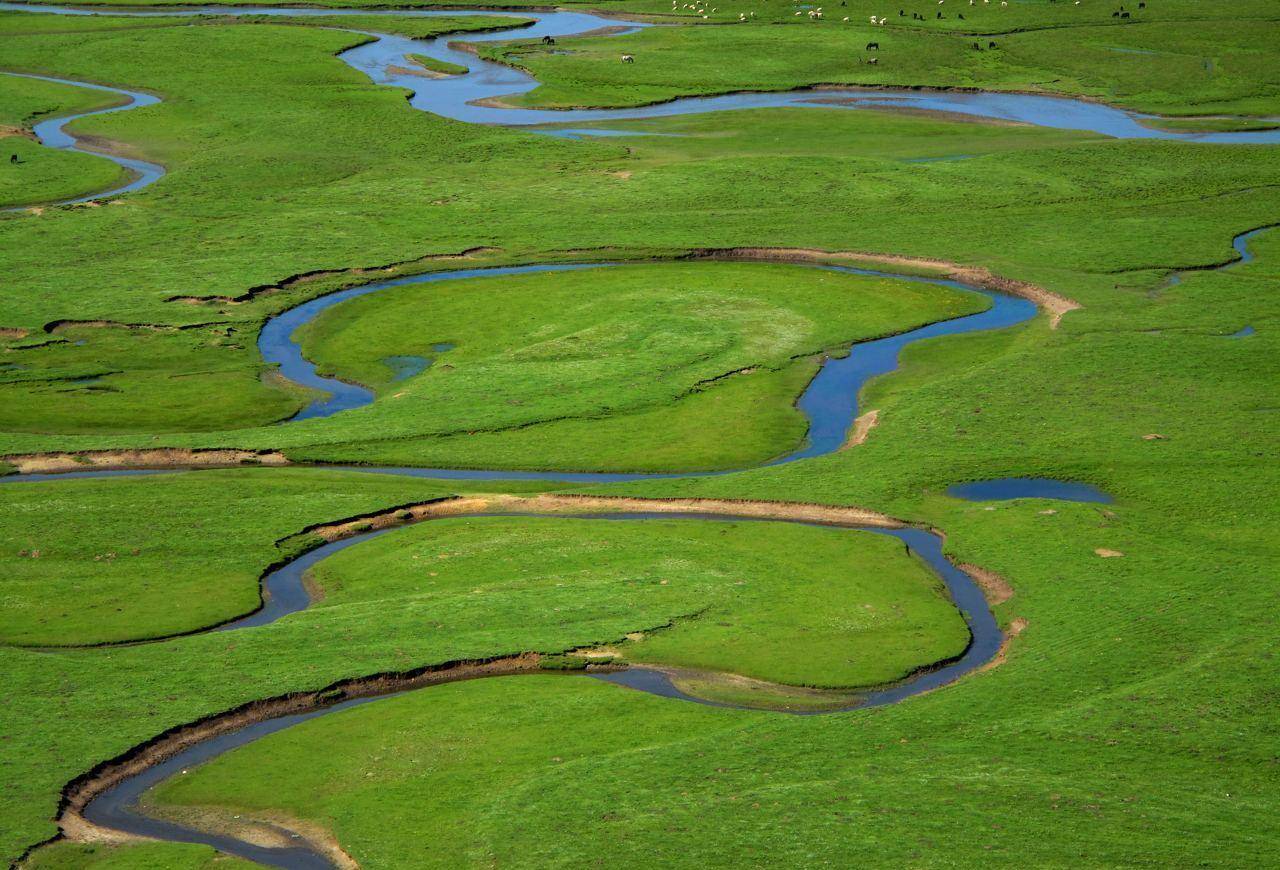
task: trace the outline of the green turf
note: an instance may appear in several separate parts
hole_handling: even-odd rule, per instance
[[[9,75],[0,75],[0,124],[10,127],[28,127],[41,120],[115,105],[123,101],[118,95],[54,82]],[[34,16],[23,16],[0,12],[0,18],[7,33],[13,33],[23,20],[36,20]]]
[[[13,361],[0,368],[0,428],[13,432],[124,433],[132,432],[201,431],[249,423],[264,425],[292,416],[312,394],[285,381],[262,363],[252,336],[235,326],[216,325],[182,330],[123,329],[72,325],[27,339],[24,350],[9,356]]]
[[[124,183],[127,177],[120,167],[104,159],[84,154],[46,149],[26,136],[0,136],[0,208],[31,205],[72,198],[95,191],[109,189]],[[19,163],[11,163],[11,155],[17,155]]]

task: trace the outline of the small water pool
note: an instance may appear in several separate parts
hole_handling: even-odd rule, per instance
[[[948,495],[970,501],[993,501],[1034,498],[1097,503],[1112,503],[1112,497],[1089,484],[1044,478],[1023,478],[1009,477],[953,485],[946,490]]]

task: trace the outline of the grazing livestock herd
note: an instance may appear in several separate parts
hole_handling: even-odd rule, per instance
[[[708,4],[702,0],[682,4],[677,0],[672,0],[672,12],[678,14],[686,10],[705,19],[719,11],[716,7],[708,8]],[[799,9],[794,12],[794,16],[799,17],[807,15],[811,20],[824,20],[824,12],[822,7]],[[1131,19],[1131,12],[1122,5],[1111,14],[1114,19]],[[887,17],[872,14],[868,18],[869,25],[884,26],[887,22]],[[756,11],[738,12],[738,22],[744,23],[756,18]],[[879,42],[869,42],[866,46],[867,51],[880,50]],[[913,11],[910,18],[915,21],[926,21],[925,16]],[[634,63],[634,55],[622,55],[622,63]],[[865,64],[878,65],[878,56],[865,59]],[[997,49],[997,42],[988,40],[986,51]],[[971,44],[974,51],[983,51],[981,43],[976,41]],[[1140,10],[1146,9],[1146,0],[1141,0],[1136,7]],[[968,7],[979,6],[979,0],[968,0]],[[942,19],[946,17],[942,11],[938,10],[935,15],[935,19]],[[906,9],[899,9],[898,17],[906,17]],[[999,7],[1008,7],[1008,0],[1000,0]],[[980,0],[981,5],[990,5],[993,0]],[[943,6],[947,0],[937,0],[937,6]],[[965,20],[963,13],[957,13],[958,20]],[[841,20],[846,23],[852,19],[845,15]],[[1081,5],[1081,0],[1073,0],[1075,6]],[[840,6],[846,6],[846,1],[842,0]]]
[[[708,9],[707,3],[702,0],[683,4],[676,0],[672,0],[672,12],[678,14],[687,10],[706,19],[718,11],[717,7]],[[822,20],[824,17],[822,7],[808,9],[799,9],[794,12],[794,16],[799,17],[807,15],[811,20]],[[1113,18],[1130,19],[1132,13],[1121,6],[1111,14]],[[873,25],[884,25],[887,21],[887,16],[869,15],[869,23]],[[746,22],[756,17],[756,12],[738,12],[738,22]],[[912,11],[911,17],[915,22],[928,20],[922,14]],[[945,14],[939,9],[935,14],[935,19],[946,19]],[[968,0],[968,6],[973,7],[979,5],[979,0]],[[1008,0],[1000,0],[999,6],[1006,9],[1009,4]],[[1146,1],[1142,0],[1137,7],[1140,11],[1146,8]],[[991,5],[992,0],[980,0],[980,5]],[[906,11],[899,8],[898,17],[906,17]],[[947,0],[937,0],[937,6],[943,6]],[[963,13],[957,13],[958,20],[965,20]],[[842,22],[850,22],[850,17],[842,17]],[[1074,0],[1074,5],[1079,6],[1083,0]],[[840,6],[845,6],[847,2],[841,2]]]

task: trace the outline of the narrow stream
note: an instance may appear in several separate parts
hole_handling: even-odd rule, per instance
[[[6,75],[67,85],[114,94],[126,98],[128,103],[46,120],[36,124],[32,129],[41,145],[52,149],[78,151],[105,158],[124,168],[129,174],[129,180],[122,185],[97,193],[56,202],[52,205],[66,205],[80,203],[130,192],[152,184],[165,174],[164,168],[157,164],[81,147],[76,138],[64,129],[68,124],[82,118],[117,112],[160,103],[159,98],[145,93],[66,79],[21,73],[2,72]],[[0,213],[26,211],[39,203],[0,209]]]

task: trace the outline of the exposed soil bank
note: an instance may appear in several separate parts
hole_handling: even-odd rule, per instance
[[[241,304],[252,301],[259,297],[294,289],[303,285],[328,279],[347,280],[353,285],[358,284],[363,276],[376,273],[386,274],[411,273],[416,266],[434,263],[472,260],[501,253],[501,248],[477,246],[454,253],[431,254],[374,267],[353,267],[341,269],[317,269],[291,275],[277,282],[255,286],[236,296],[215,295],[211,296],[171,296],[164,301],[191,304]]]
[[[489,513],[512,513],[534,515],[555,515],[589,513],[634,513],[684,515],[706,515],[844,526],[866,526],[895,529],[906,527],[906,522],[863,508],[802,503],[688,498],[649,498],[545,493],[533,496],[490,494],[443,498],[399,507],[338,522],[310,527],[304,531],[331,542],[374,531],[433,519]]]
[[[871,430],[878,425],[879,415],[879,409],[873,409],[861,415],[855,419],[854,424],[850,431],[849,437],[842,449],[846,449],[863,444],[869,435]]]
[[[54,474],[100,470],[125,469],[167,469],[254,466],[286,466],[290,462],[283,454],[273,451],[257,451],[230,449],[155,448],[149,449],[58,452],[4,456],[0,460],[14,467],[19,474]]]

